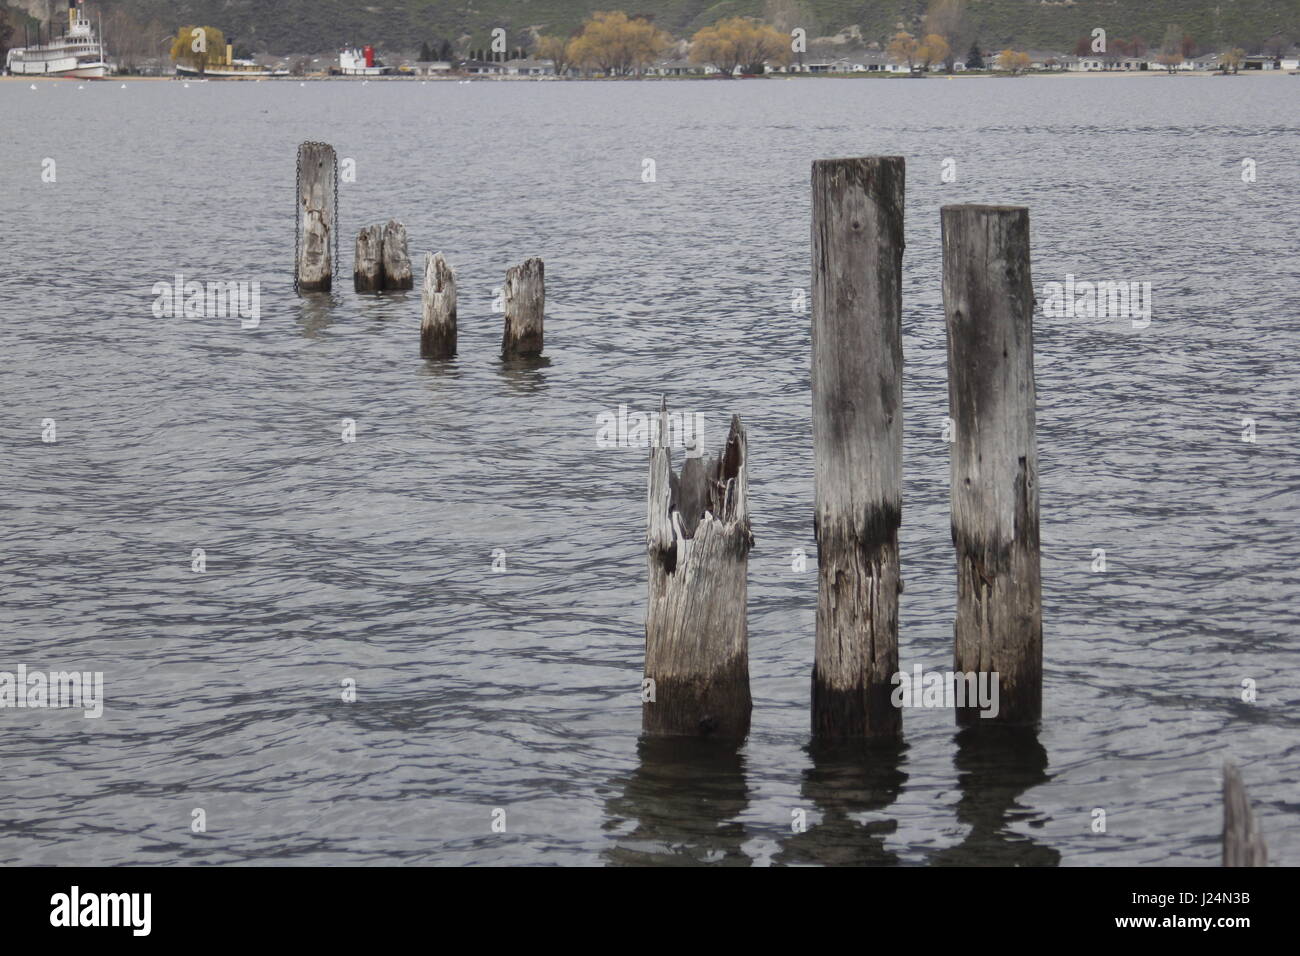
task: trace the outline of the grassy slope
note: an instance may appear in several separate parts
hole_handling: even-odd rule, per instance
[[[569,33],[593,10],[612,8],[653,15],[659,25],[677,36],[688,36],[696,29],[727,15],[762,15],[764,0],[273,0],[101,0],[105,6],[124,5],[142,22],[155,18],[169,26],[182,20],[218,26],[254,48],[278,53],[323,51],[347,44],[372,43],[389,50],[418,48],[421,41],[472,35],[475,45],[485,45],[487,31],[496,26],[507,28],[512,46],[518,44],[518,32],[537,25],[546,32]],[[1300,42],[1300,0],[1076,0],[1072,4],[1034,0],[968,0],[969,14],[985,47],[1008,45],[1072,51],[1075,41],[1100,25],[1113,37],[1143,36],[1154,47],[1170,22],[1177,22],[1201,44],[1217,48],[1229,42],[1252,48],[1274,33]],[[884,39],[901,24],[914,29],[927,5],[926,0],[803,0],[816,16],[809,35],[830,34],[856,23],[866,39]]]

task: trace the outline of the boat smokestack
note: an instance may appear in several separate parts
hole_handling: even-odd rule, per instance
[[[68,15],[68,21],[69,29],[75,26],[77,19],[77,10],[78,0],[69,0]]]
[[[226,49],[227,65],[233,65],[233,57],[234,37],[228,37],[227,40]]]

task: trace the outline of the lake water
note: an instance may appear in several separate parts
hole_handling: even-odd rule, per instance
[[[3,513],[1,669],[103,671],[104,716],[63,709],[0,709],[0,863],[462,864],[783,863],[1215,864],[1219,858],[1221,762],[1239,763],[1274,861],[1300,864],[1300,533],[1298,77],[1149,77],[620,83],[218,82],[0,82]],[[1035,317],[1044,617],[1044,722],[1036,740],[958,739],[950,710],[906,710],[902,748],[810,752],[808,711],[816,597],[807,315],[792,311],[793,290],[809,288],[809,164],[818,157],[898,153],[907,157],[902,667],[951,668],[956,568],[950,537],[939,206],[962,201],[1029,205],[1035,288],[1066,278],[1151,282],[1152,322]],[[645,451],[596,447],[601,411],[655,408],[664,393],[674,409],[703,413],[710,447],[735,411],[749,429],[752,551],[749,610],[753,730],[739,752],[638,739],[645,593]],[[351,239],[361,226],[393,217],[405,222],[417,271],[426,251],[443,251],[459,274],[460,357],[440,365],[418,357],[419,292],[373,297],[351,292]],[[328,140],[357,170],[340,188],[343,275],[331,297],[292,292],[294,149],[301,140]],[[493,296],[507,267],[535,254],[547,263],[546,362],[503,368]],[[174,277],[261,282],[261,320],[155,318],[153,284]]]

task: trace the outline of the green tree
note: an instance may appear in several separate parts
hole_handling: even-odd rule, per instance
[[[983,70],[985,66],[982,54],[979,48],[978,39],[972,42],[966,58],[966,67],[970,70]]]

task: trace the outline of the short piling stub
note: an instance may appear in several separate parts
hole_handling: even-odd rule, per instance
[[[422,291],[421,354],[422,358],[441,359],[454,357],[457,350],[457,293],[454,272],[440,251],[437,255],[426,253],[425,258]]]
[[[707,736],[722,739],[743,739],[749,730],[751,707],[747,639],[747,556],[753,543],[747,506],[747,439],[739,418],[733,415],[725,444],[717,458],[688,457],[679,480],[671,465],[669,415],[662,399],[651,455],[647,510],[647,543],[649,575],[643,703],[643,732],[649,735]]]
[[[998,682],[999,706],[997,717],[983,718],[975,706],[958,707],[957,718],[962,725],[990,720],[1027,726],[1040,721],[1042,708],[1042,632],[1039,540],[1039,504],[1033,354],[1033,290],[1030,273],[1029,216],[1025,207],[955,205],[942,207],[943,293],[947,332],[949,411],[953,424],[950,473],[952,528],[958,573],[954,668],[958,674],[988,674]]]
[[[815,519],[819,589],[811,699],[812,731],[817,739],[890,738],[901,735],[901,715],[892,698],[898,665],[898,607],[901,585],[898,544],[901,515],[902,427],[902,364],[901,291],[905,165],[902,157],[879,156],[815,161],[812,168],[812,395],[815,460]]]
[[[531,257],[518,266],[511,266],[507,271],[505,284],[503,288],[504,326],[502,345],[502,357],[507,358],[541,355],[543,349],[543,324],[545,303],[544,264],[540,258]]]
[[[1223,770],[1223,789],[1224,811],[1222,866],[1227,867],[1267,867],[1267,850],[1262,835],[1256,826],[1249,799],[1239,772],[1232,762],[1225,762]]]
[[[403,223],[391,219],[382,229],[383,282],[385,290],[409,290],[413,288],[413,275],[409,257],[407,232]]]
[[[329,291],[332,285],[333,261],[338,256],[337,215],[337,160],[334,148],[326,143],[306,142],[299,145],[297,157],[295,287],[299,291]]]
[[[355,246],[354,286],[355,292],[376,292],[382,290],[384,279],[382,248],[382,228],[378,225],[369,225],[361,229],[358,233]]]

